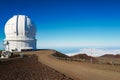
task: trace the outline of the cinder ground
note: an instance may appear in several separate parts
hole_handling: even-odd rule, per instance
[[[5,60],[0,60],[0,80],[74,80],[61,73],[43,64],[37,60],[37,56],[33,55],[31,55],[21,58],[17,57]]]
[[[43,50],[41,51],[30,52],[29,54],[32,53],[37,54],[39,61],[46,65],[47,65],[60,72],[75,79],[76,80],[120,80],[120,73],[118,72],[106,70],[99,69],[91,67],[88,66],[90,65],[86,66],[85,66],[77,62],[68,61],[60,60],[57,59],[52,56],[51,54],[55,52],[51,50]]]
[[[38,56],[38,60],[35,58],[28,57],[20,59],[18,58],[8,61],[4,62],[0,62],[0,80],[73,80],[70,78],[73,78],[75,80],[120,80],[120,72],[112,71],[108,69],[109,70],[106,70],[98,68],[92,67],[91,64],[85,64],[80,62],[68,61],[56,59],[54,56],[51,55],[56,51],[52,50],[38,50],[40,51],[23,52],[21,53],[26,54],[36,54]],[[68,76],[70,77],[67,77]]]

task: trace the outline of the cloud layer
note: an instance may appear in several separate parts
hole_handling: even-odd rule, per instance
[[[89,48],[83,48],[85,49],[80,49],[79,52],[75,53],[72,53],[66,54],[70,56],[73,55],[83,53],[87,53],[85,54],[92,56],[90,55],[95,56],[100,56],[106,54],[120,54],[120,49],[101,49],[91,48],[93,49]]]

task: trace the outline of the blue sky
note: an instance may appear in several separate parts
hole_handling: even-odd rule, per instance
[[[4,32],[4,26],[7,20],[13,16],[14,15],[19,14],[23,14],[29,16],[34,22],[36,24],[37,30],[38,48],[45,47],[52,47],[71,46],[115,46],[119,47],[120,45],[120,35],[119,37],[120,31],[120,1],[118,0],[0,0],[0,44],[1,48],[3,46],[2,44],[4,37],[5,39]]]

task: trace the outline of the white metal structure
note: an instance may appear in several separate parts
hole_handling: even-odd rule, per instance
[[[9,57],[13,54],[11,52],[7,51],[2,51],[2,53],[0,59],[10,58]]]
[[[35,50],[36,48],[36,30],[35,26],[31,20],[27,16],[23,15],[16,15],[14,16],[8,20],[6,24],[5,25],[5,34],[6,38],[4,39],[5,51],[12,51],[10,52],[14,51],[18,51],[31,50]]]

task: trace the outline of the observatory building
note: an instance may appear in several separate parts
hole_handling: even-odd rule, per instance
[[[5,25],[5,36],[6,38],[4,39],[5,51],[12,51],[10,52],[15,51],[19,51],[17,52],[21,51],[34,50],[36,49],[36,30],[35,26],[31,20],[30,19],[30,18],[24,15],[17,15],[13,16],[13,17],[9,19]]]

